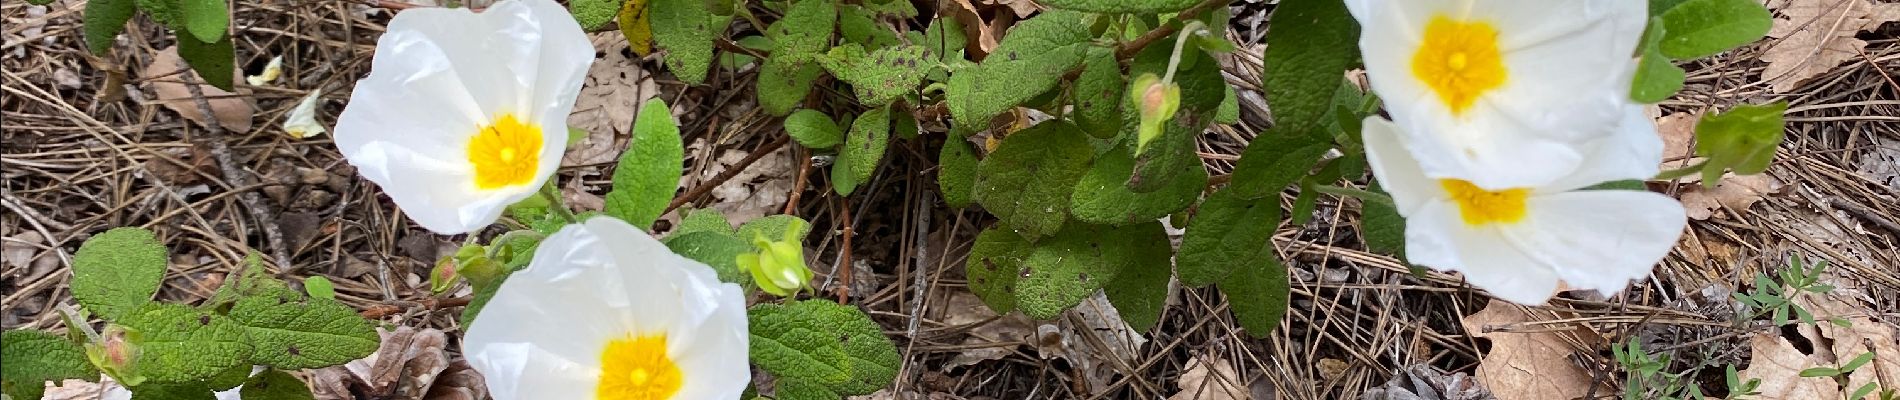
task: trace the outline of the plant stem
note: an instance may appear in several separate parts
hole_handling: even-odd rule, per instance
[[[536,193],[549,202],[549,210],[571,223],[581,223],[576,216],[564,203],[556,186],[552,184],[546,184]]]
[[[1182,52],[1188,40],[1199,31],[1204,29],[1204,24],[1198,20],[1189,20],[1181,30],[1181,34],[1177,36],[1176,44],[1172,51],[1171,57],[1166,72],[1162,78],[1161,82],[1166,83],[1172,83],[1172,79],[1176,71],[1181,60]]]
[[[1673,180],[1701,172],[1707,166],[1707,160],[1696,163],[1690,166],[1661,172],[1650,180],[1657,180],[1662,181]]]
[[[1333,195],[1358,198],[1364,201],[1373,202],[1388,206],[1394,206],[1394,202],[1389,195],[1384,194],[1361,189],[1327,185],[1314,185],[1313,188],[1319,192]]]

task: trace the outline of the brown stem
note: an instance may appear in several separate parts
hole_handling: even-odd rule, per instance
[[[801,161],[798,174],[782,214],[794,214],[807,184],[809,174],[812,170],[813,164],[812,158],[807,151],[802,149],[798,151]]]
[[[674,199],[665,209],[662,214],[673,211],[684,204],[704,195],[732,178],[758,160],[784,146],[790,141],[790,135],[781,135],[771,143],[757,149],[709,180],[690,190],[685,194]]]
[[[186,72],[178,75],[185,85],[203,116],[207,133],[199,141],[211,151],[225,179],[235,187],[253,187],[253,182],[233,158],[225,139],[225,132],[203,92],[195,72]],[[280,276],[294,275],[297,269],[291,262],[275,210],[269,207],[255,191],[245,191],[239,195],[239,200],[263,231],[270,253],[279,266]],[[188,66],[181,60],[175,66],[189,70]]]
[[[473,298],[465,296],[445,299],[433,298],[428,298],[418,301],[398,301],[370,306],[359,314],[365,318],[377,319],[402,313],[408,309],[417,309],[434,310],[467,306]]]
[[[1163,39],[1177,31],[1179,27],[1172,24],[1163,24],[1163,25],[1147,32],[1132,41],[1124,43],[1118,50],[1116,54],[1118,59],[1123,60],[1130,59],[1150,44]],[[1228,4],[1231,0],[1206,0],[1176,14],[1175,21],[1186,21],[1198,17],[1202,13],[1214,7]]]
[[[838,269],[839,275],[838,283],[834,288],[834,292],[838,298],[839,304],[848,304],[850,295],[850,288],[853,283],[852,278],[851,241],[854,233],[848,196],[839,196],[841,207],[840,221],[843,227]]]

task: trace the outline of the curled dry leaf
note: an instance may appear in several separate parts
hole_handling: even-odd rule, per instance
[[[1826,366],[1822,361],[1795,348],[1790,341],[1772,332],[1754,334],[1749,340],[1750,354],[1749,367],[1740,371],[1737,376],[1743,381],[1759,378],[1760,384],[1757,388],[1759,398],[1770,399],[1837,399],[1843,397],[1837,384],[1828,377],[1799,377],[1800,371],[1813,368]]]
[[[638,59],[629,56],[627,39],[617,31],[589,34],[594,46],[602,51],[604,56],[592,64],[573,109],[567,120],[568,128],[585,130],[588,134],[582,141],[571,146],[561,162],[564,167],[612,163],[626,147],[623,138],[628,137],[639,106],[659,94],[658,86],[650,74],[639,66]]]
[[[1577,352],[1565,334],[1587,342],[1596,342],[1602,339],[1595,333],[1580,329],[1565,331],[1513,332],[1488,332],[1499,327],[1517,325],[1532,321],[1532,316],[1517,306],[1493,298],[1481,312],[1465,317],[1461,323],[1469,335],[1492,340],[1491,351],[1482,356],[1475,377],[1500,400],[1562,399],[1583,397],[1595,387],[1596,393],[1612,393],[1612,389],[1594,382],[1590,373],[1571,360],[1570,355]]]
[[[175,46],[159,50],[141,71],[140,77],[153,97],[151,102],[161,105],[202,126],[206,123],[207,119],[195,101],[189,89],[178,74],[191,74],[196,82],[203,82],[203,78],[198,78],[195,72],[186,67]],[[202,93],[207,99],[217,121],[224,129],[237,133],[249,132],[256,110],[246,95],[234,94],[212,86],[201,84]]]
[[[1243,381],[1231,362],[1214,354],[1201,354],[1190,360],[1188,367],[1176,381],[1179,391],[1167,400],[1240,400],[1250,398],[1249,385]]]
[[[1493,395],[1474,379],[1462,372],[1446,374],[1427,364],[1415,364],[1405,368],[1381,386],[1372,388],[1361,394],[1360,400],[1497,400]]]
[[[1692,113],[1674,113],[1656,119],[1657,129],[1664,142],[1663,161],[1663,168],[1668,169],[1685,167],[1694,163],[1698,158],[1694,156],[1694,129],[1700,114]],[[1679,181],[1686,182],[1699,181],[1700,174],[1691,174]]]
[[[1731,173],[1725,176],[1721,183],[1714,189],[1705,189],[1698,184],[1686,187],[1681,195],[1681,201],[1686,209],[1689,217],[1696,220],[1708,220],[1718,208],[1726,208],[1741,213],[1747,211],[1750,206],[1759,201],[1766,195],[1780,192],[1781,184],[1768,174],[1737,176]]]
[[[447,336],[441,331],[434,329],[419,329],[403,326],[391,331],[379,328],[382,339],[379,349],[368,357],[337,366],[321,369],[312,373],[310,383],[318,400],[344,400],[366,398],[421,399],[451,366],[445,349]],[[462,383],[466,384],[467,377],[458,377]]]
[[[1024,343],[1035,333],[1033,322],[1018,312],[999,316],[986,306],[972,292],[958,291],[950,294],[945,307],[938,308],[946,313],[941,319],[950,326],[957,327],[975,324],[982,324],[968,330],[968,334],[961,343],[965,345],[975,345],[1005,343]],[[1015,345],[970,348],[959,353],[945,364],[945,372],[953,372],[961,367],[976,364],[984,361],[999,360],[1014,352]]]
[[[1063,314],[1053,325],[1045,324],[1039,327],[1035,342],[1042,359],[1065,359],[1072,366],[1075,374],[1081,376],[1086,392],[1092,395],[1104,393],[1113,383],[1114,378],[1128,366],[1139,364],[1139,350],[1148,340],[1128,325],[1102,293],[1098,293]]]
[[[1812,343],[1827,343],[1826,349],[1817,349],[1814,356],[1832,359],[1826,363],[1835,367],[1867,353],[1874,353],[1874,357],[1868,364],[1856,369],[1847,376],[1847,384],[1840,389],[1848,392],[1870,383],[1878,383],[1884,387],[1891,388],[1900,383],[1900,326],[1871,317],[1882,313],[1867,304],[1871,303],[1860,290],[1844,287],[1839,287],[1826,295],[1806,294],[1796,297],[1793,302],[1806,308],[1818,318],[1838,317],[1848,321],[1848,327],[1826,322],[1818,323],[1813,328],[1802,331]]]
[[[1803,81],[1820,76],[1842,63],[1863,57],[1868,42],[1855,38],[1857,32],[1864,30],[1875,30],[1884,23],[1900,20],[1900,3],[1866,0],[1786,0],[1773,2],[1776,10],[1782,17],[1775,19],[1768,36],[1782,39],[1767,50],[1760,58],[1768,64],[1762,75],[1763,79],[1772,80],[1771,86],[1775,91],[1785,93],[1794,91]]]

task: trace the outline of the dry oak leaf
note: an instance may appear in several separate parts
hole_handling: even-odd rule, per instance
[[[1777,92],[1792,92],[1804,81],[1822,75],[1842,63],[1861,57],[1868,42],[1855,38],[1856,32],[1864,30],[1872,31],[1884,23],[1900,20],[1900,3],[1880,2],[1869,0],[1787,0],[1770,3],[1782,17],[1774,20],[1768,36],[1783,39],[1767,49],[1760,59],[1768,63],[1762,75],[1763,79],[1772,80],[1771,87]]]
[[[980,299],[970,292],[958,291],[950,294],[943,307],[936,308],[944,314],[941,318],[948,326],[957,327],[976,325],[967,331],[968,335],[960,343],[966,345],[978,345],[1017,342],[1024,342],[1036,332],[1033,321],[1018,312],[1000,316],[983,304]],[[961,367],[1004,358],[1013,353],[1018,346],[986,346],[971,348],[961,351],[943,366],[945,372],[954,372]]]
[[[1750,337],[1749,341],[1751,356],[1748,368],[1740,371],[1738,375],[1743,382],[1753,379],[1761,380],[1757,390],[1760,394],[1755,398],[1770,399],[1839,399],[1842,395],[1837,384],[1828,377],[1799,377],[1800,371],[1811,368],[1829,366],[1820,360],[1797,349],[1786,339],[1774,333],[1760,333]]]
[[[625,146],[623,138],[630,137],[630,130],[639,105],[659,94],[657,83],[649,73],[640,67],[638,58],[629,57],[628,42],[618,31],[590,34],[590,41],[605,54],[591,65],[567,122],[568,128],[585,130],[588,136],[570,147],[562,159],[562,167],[603,164],[615,162]]]
[[[1842,390],[1853,390],[1870,383],[1879,383],[1882,387],[1891,388],[1900,382],[1900,327],[1871,317],[1879,314],[1859,290],[1843,287],[1837,282],[1837,289],[1825,295],[1808,294],[1796,297],[1793,302],[1806,308],[1818,318],[1838,317],[1849,321],[1846,327],[1827,322],[1816,324],[1814,330],[1803,330],[1804,334],[1814,331],[1809,338],[1811,343],[1828,343],[1827,353],[1817,352],[1816,356],[1831,355],[1833,361],[1827,365],[1840,365],[1866,353],[1876,354],[1871,362],[1848,375],[1848,383]]]
[[[1171,396],[1166,400],[1238,400],[1250,398],[1249,385],[1241,380],[1239,375],[1232,363],[1216,355],[1202,354],[1190,360],[1188,368],[1175,382],[1181,391]]]
[[[1612,393],[1613,389],[1593,382],[1591,373],[1571,360],[1570,355],[1577,351],[1565,334],[1570,333],[1583,340],[1593,342],[1602,339],[1596,333],[1583,330],[1526,332],[1487,332],[1497,327],[1532,322],[1532,316],[1519,307],[1493,298],[1481,312],[1463,318],[1461,324],[1470,335],[1492,340],[1491,351],[1481,357],[1475,377],[1500,400],[1532,400],[1581,398],[1595,387],[1596,393]]]
[[[1765,174],[1738,176],[1731,173],[1726,175],[1719,185],[1713,189],[1705,189],[1698,184],[1685,189],[1681,196],[1681,202],[1687,210],[1687,215],[1693,220],[1706,220],[1713,216],[1716,209],[1723,208],[1734,210],[1738,213],[1746,212],[1750,206],[1762,199],[1766,195],[1780,192],[1781,183]]]
[[[159,50],[140,72],[140,80],[146,82],[147,89],[154,98],[148,103],[161,105],[202,126],[206,125],[206,119],[180,74],[190,74],[194,82],[202,83],[203,79],[186,67],[175,46]],[[256,114],[256,108],[248,98],[248,93],[236,94],[208,85],[200,84],[200,88],[220,126],[235,133],[248,133],[252,125],[252,119]]]
[[[1692,165],[1694,160],[1699,159],[1694,156],[1694,129],[1700,114],[1678,112],[1655,119],[1658,131],[1664,142],[1662,157],[1664,170]],[[1689,182],[1693,179],[1699,181],[1700,174],[1692,174],[1684,177],[1682,182]]]

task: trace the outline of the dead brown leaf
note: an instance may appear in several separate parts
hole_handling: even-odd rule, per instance
[[[1018,312],[1000,317],[973,294],[965,291],[956,291],[949,296],[944,306],[937,308],[944,311],[943,321],[950,326],[962,326],[981,323],[968,331],[968,335],[961,343],[967,345],[991,344],[1015,342],[1017,345],[980,347],[963,350],[944,365],[945,372],[953,372],[958,368],[986,361],[999,360],[1013,353],[1014,349],[1025,343],[1036,332],[1032,321]]]
[[[1830,365],[1840,365],[1869,352],[1876,354],[1870,363],[1855,370],[1848,376],[1848,384],[1841,390],[1851,391],[1869,383],[1877,383],[1889,388],[1900,381],[1900,328],[1872,317],[1879,314],[1863,300],[1860,290],[1841,287],[1825,295],[1808,294],[1796,297],[1794,301],[1808,310],[1818,318],[1838,317],[1850,323],[1845,327],[1827,322],[1817,323],[1810,334],[1812,343],[1827,343],[1826,353],[1817,351],[1815,356],[1831,356]]]
[[[198,106],[189,89],[178,74],[192,74],[195,82],[204,82],[194,72],[185,67],[174,45],[158,51],[142,70],[140,77],[154,97],[152,102],[161,105],[202,126],[206,123],[206,117]],[[212,113],[223,128],[238,133],[249,133],[256,110],[247,95],[239,95],[208,85],[200,85],[203,94],[208,100]]]
[[[1725,208],[1741,213],[1760,200],[1766,195],[1779,192],[1782,184],[1767,174],[1738,176],[1729,173],[1715,189],[1705,189],[1698,184],[1685,189],[1681,195],[1681,201],[1686,209],[1689,217],[1696,220],[1706,220],[1713,216],[1716,209]]]
[[[1554,399],[1577,398],[1584,396],[1596,386],[1596,393],[1610,393],[1610,388],[1594,383],[1590,372],[1579,367],[1569,356],[1578,351],[1565,339],[1564,332],[1549,331],[1533,332],[1487,332],[1489,329],[1532,321],[1532,316],[1517,306],[1493,298],[1481,312],[1464,318],[1461,324],[1470,335],[1492,340],[1491,350],[1481,358],[1475,377],[1499,399],[1505,400]],[[1601,339],[1593,332],[1574,330],[1568,331],[1588,341]]]
[[[977,0],[982,4],[993,7],[1006,8],[1012,12],[1018,19],[1025,18],[1043,8],[1032,0]]]
[[[1202,354],[1190,360],[1187,370],[1175,381],[1181,391],[1169,397],[1168,400],[1237,400],[1250,398],[1249,385],[1241,380],[1240,376],[1231,362],[1213,354]]]
[[[1665,169],[1676,168],[1693,164],[1690,159],[1694,157],[1694,128],[1699,117],[1693,113],[1683,113],[1679,112],[1667,115],[1656,119],[1657,129],[1664,142],[1663,160]],[[1693,174],[1683,179],[1699,178],[1699,175]]]
[[[640,67],[637,59],[629,56],[628,43],[624,36],[616,31],[590,35],[595,48],[603,49],[604,56],[592,64],[571,114],[567,118],[568,128],[585,130],[588,134],[582,141],[571,146],[563,158],[562,166],[592,165],[614,162],[625,146],[623,138],[628,137],[639,106],[659,94],[657,84],[649,73]]]
[[[1766,50],[1760,58],[1768,64],[1762,75],[1764,79],[1773,80],[1771,86],[1776,92],[1793,92],[1803,81],[1820,76],[1842,63],[1861,57],[1868,42],[1855,38],[1856,32],[1864,30],[1874,30],[1884,23],[1900,20],[1900,3],[1878,2],[1867,0],[1789,0],[1778,4],[1778,12],[1784,17],[1775,19],[1768,36],[1783,39]]]
[[[1785,338],[1770,332],[1752,335],[1749,341],[1751,356],[1748,368],[1740,371],[1738,375],[1742,381],[1760,379],[1758,399],[1837,399],[1842,396],[1836,383],[1825,377],[1799,377],[1800,370],[1825,366],[1823,362],[1798,350]]]
[[[991,22],[985,21],[981,14],[969,0],[954,0],[941,3],[939,13],[951,16],[964,27],[966,37],[970,39],[965,49],[973,60],[980,60],[998,45],[1002,31],[992,28]],[[997,16],[997,20],[1014,20],[1013,13],[1006,17],[1002,15]]]

